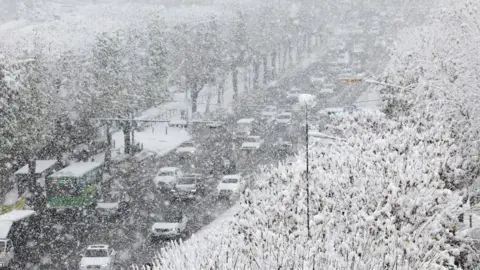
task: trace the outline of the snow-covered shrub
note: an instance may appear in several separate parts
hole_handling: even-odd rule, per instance
[[[442,156],[438,162],[442,162],[441,174],[447,184],[455,189],[470,185],[477,177],[479,173],[478,155],[479,125],[480,113],[477,109],[480,99],[478,92],[480,64],[480,54],[478,50],[480,29],[480,17],[477,12],[478,2],[467,0],[465,1],[456,1],[435,15],[430,22],[419,28],[407,29],[399,36],[397,46],[386,74],[386,82],[403,87],[388,87],[383,90],[385,102],[385,110],[389,115],[407,119],[410,123],[416,123],[418,130],[430,130],[431,144],[435,144],[443,140],[450,141],[441,152]]]

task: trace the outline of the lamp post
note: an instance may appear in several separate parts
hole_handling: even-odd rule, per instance
[[[307,234],[309,239],[311,237],[310,230],[310,218],[309,203],[310,199],[309,184],[309,137],[308,130],[309,132],[308,115],[308,106],[306,102],[305,103],[305,119],[306,123],[305,127],[306,145],[306,182],[307,202]]]
[[[307,203],[307,235],[309,239],[311,237],[310,226],[310,208],[309,210],[310,202],[310,195],[309,172],[309,135],[308,112],[309,108],[307,107],[310,105],[314,105],[315,101],[315,96],[307,94],[303,94],[299,96],[299,102],[301,102],[305,104],[305,128],[306,150],[306,164],[305,177],[306,181]]]

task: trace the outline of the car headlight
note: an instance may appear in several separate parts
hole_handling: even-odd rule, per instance
[[[107,264],[103,264],[105,265],[101,265],[101,267],[107,267],[109,265]]]
[[[195,193],[197,190],[198,189],[192,189],[191,192]]]

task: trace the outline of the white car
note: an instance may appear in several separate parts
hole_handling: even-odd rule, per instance
[[[361,54],[365,52],[364,47],[364,45],[362,44],[355,44],[353,47],[353,53],[356,54]]]
[[[292,113],[288,112],[284,112],[280,114],[279,114],[276,119],[276,123],[279,124],[283,125],[287,125],[291,124],[292,118]]]
[[[310,80],[312,85],[315,86],[321,86],[325,83],[326,79],[326,77],[324,73],[322,72],[316,75],[311,77]]]
[[[352,69],[356,71],[357,71],[357,72],[362,70],[362,65],[361,61],[358,61],[358,60],[352,63]]]
[[[332,94],[333,94],[335,89],[335,85],[331,83],[327,83],[329,84],[325,84],[319,92],[321,94],[327,95]]]
[[[156,177],[154,178],[154,182],[156,186],[161,188],[164,187],[168,189],[169,189],[173,188],[177,181],[183,174],[181,170],[179,168],[175,167],[162,167]]]
[[[372,34],[376,35],[380,34],[380,30],[379,28],[374,26],[374,28],[373,26],[370,30],[370,34]]]
[[[191,155],[195,154],[197,149],[195,143],[190,141],[182,143],[178,148],[177,147],[176,153],[180,155]]]
[[[260,136],[248,136],[244,141],[241,146],[241,150],[259,150],[263,143],[263,141]]]
[[[174,239],[180,237],[185,234],[188,221],[187,217],[180,213],[171,212],[167,212],[162,215],[153,216],[155,221],[151,228],[151,232],[150,234],[151,238],[156,239]]]
[[[338,75],[339,79],[348,79],[353,77],[354,75],[354,74],[353,70],[349,68],[350,69],[345,69],[341,70],[340,74]]]
[[[222,179],[217,187],[217,193],[218,197],[231,199],[232,197],[237,196],[244,191],[245,187],[245,182],[242,176],[237,174],[235,175],[225,175]]]
[[[301,94],[301,89],[297,88],[298,87],[293,87],[287,94],[287,99],[290,100],[297,100],[299,95]]]
[[[92,245],[88,246],[85,252],[82,256],[79,266],[80,270],[95,269],[104,269],[113,270],[116,259],[117,254],[115,250],[111,248],[107,245],[100,244],[98,245]]]
[[[261,112],[261,116],[262,120],[273,120],[276,116],[278,112],[276,107],[274,106],[266,106]]]

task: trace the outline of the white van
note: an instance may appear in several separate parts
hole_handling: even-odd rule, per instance
[[[9,237],[12,226],[14,226],[16,222],[27,218],[35,214],[35,211],[29,210],[13,210],[0,216],[0,267],[8,267],[13,260],[15,256],[15,251],[13,241],[16,239],[10,239]]]

